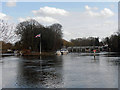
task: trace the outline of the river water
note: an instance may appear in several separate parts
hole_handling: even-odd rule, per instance
[[[38,56],[20,57],[14,56],[2,57],[3,61],[2,65],[0,62],[0,66],[2,66],[1,70],[2,69],[2,79],[2,88],[118,88],[118,75],[119,71],[118,68],[120,64],[119,57],[119,56],[114,53],[100,53],[96,54],[96,58],[94,60],[93,54],[89,53],[71,53],[67,55],[57,56],[46,56],[48,57],[42,56],[43,57]]]

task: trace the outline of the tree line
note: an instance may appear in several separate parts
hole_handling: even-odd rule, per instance
[[[116,52],[120,52],[120,30],[114,34],[111,35],[111,36],[103,38],[103,40],[101,41],[99,41],[99,37],[95,38],[96,37],[81,38],[71,39],[72,46],[103,46],[107,45],[108,47],[108,49],[109,47],[111,51]]]
[[[110,51],[120,52],[120,30],[119,30],[114,34],[113,34],[110,36],[105,38],[101,41],[99,41],[99,37],[95,37],[81,38],[72,39],[69,41],[65,41],[67,40],[62,39],[63,34],[62,31],[62,25],[61,25],[57,23],[53,24],[49,26],[44,26],[42,25],[38,22],[32,19],[27,21],[21,22],[19,23],[15,29],[12,25],[7,24],[7,22],[0,20],[1,23],[0,28],[0,37],[4,42],[8,43],[17,41],[14,46],[13,48],[15,51],[15,49],[19,50],[28,49],[32,51],[39,51],[40,47],[40,38],[42,43],[42,51],[55,51],[59,49],[63,46],[69,47],[70,46],[101,46],[108,45],[108,47],[112,50]],[[39,38],[35,38],[36,34],[37,35],[40,34],[41,34],[41,37]],[[14,32],[16,33],[13,33]],[[17,40],[18,39],[20,40]]]
[[[114,34],[113,34],[109,37],[104,38],[102,41],[104,43],[108,45],[108,47],[112,50],[110,51],[120,52],[120,29],[119,31]]]
[[[20,37],[20,41],[15,43],[15,47],[20,50],[27,49],[31,50],[32,51],[39,51],[40,47],[40,40],[41,42],[41,47],[43,52],[46,51],[44,52],[54,51],[61,48],[63,43],[62,42],[62,34],[63,36],[62,29],[62,25],[61,25],[57,23],[53,24],[49,26],[44,26],[42,25],[38,22],[32,19],[31,20],[22,22],[18,24],[16,28],[17,28],[16,34]],[[40,34],[41,36],[37,38],[34,37],[37,35]]]
[[[74,46],[99,46],[100,45],[99,40],[99,38],[89,37],[87,38],[81,38],[71,39],[71,43],[72,42]]]

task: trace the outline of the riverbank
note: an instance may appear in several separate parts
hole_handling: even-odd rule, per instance
[[[39,55],[44,56],[50,56],[55,55],[55,52],[41,52],[41,55],[40,52],[30,52],[28,53],[5,53],[1,54],[2,57],[7,56],[15,56],[13,55],[17,56],[21,55],[22,56],[41,56]]]
[[[41,52],[41,55],[40,52],[31,52],[29,53],[23,53],[22,56],[35,56],[39,55],[44,56],[48,56],[55,55],[55,53],[53,52]]]

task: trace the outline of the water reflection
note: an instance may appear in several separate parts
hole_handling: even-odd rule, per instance
[[[41,88],[46,87],[59,87],[59,83],[61,85],[63,77],[62,79],[62,73],[60,73],[62,70],[62,57],[52,56],[50,57],[24,57],[23,56],[22,61],[19,65],[19,70],[20,74],[19,74],[20,76],[18,77],[24,77],[22,78],[18,78],[18,85],[21,86],[22,84],[22,87],[37,87]]]
[[[118,67],[120,64],[118,63],[120,60],[116,55],[115,53],[98,53],[97,52],[95,60],[92,53],[69,53],[71,54],[60,56],[51,56],[43,57],[35,56],[17,57],[13,56],[9,57],[4,57],[3,60],[4,61],[3,66],[3,87],[10,88],[117,88],[118,86],[118,74],[120,71],[118,72]]]

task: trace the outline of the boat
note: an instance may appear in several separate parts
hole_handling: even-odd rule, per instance
[[[56,55],[61,55],[61,51],[59,49],[57,52],[56,50]]]
[[[69,53],[67,49],[63,49],[56,51],[56,55],[65,55]]]
[[[68,54],[68,50],[66,49],[61,49],[61,54],[64,55]]]

